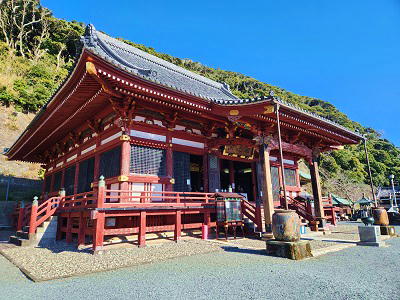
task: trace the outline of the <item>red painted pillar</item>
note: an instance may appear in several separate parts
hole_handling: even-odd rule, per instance
[[[181,210],[177,210],[176,213],[175,220],[175,224],[174,239],[176,242],[180,240],[181,238],[182,223],[181,214]]]
[[[29,235],[34,234],[36,231],[36,226],[38,206],[38,197],[35,196],[34,199],[33,203],[32,201],[30,220],[29,225]]]
[[[173,178],[173,159],[172,140],[172,135],[169,127],[166,138],[167,149],[166,150],[166,176],[171,179]],[[168,191],[173,191],[173,184],[170,182],[165,185],[165,190]]]
[[[72,218],[71,213],[68,213],[67,221],[67,225],[66,240],[67,243],[71,243],[72,241]]]
[[[94,151],[95,151],[94,160],[94,181],[97,181],[101,174],[99,174],[100,166],[100,155],[97,150],[97,149],[101,144],[100,145],[100,140],[99,136],[96,136],[96,147]]]
[[[119,179],[121,183],[120,185],[120,189],[123,190],[129,190],[129,181],[128,183],[130,172],[130,153],[131,155],[130,137],[127,135],[122,135],[120,139],[121,139],[122,143],[121,148],[121,175]],[[128,200],[125,200],[121,199],[121,202],[125,202]],[[129,195],[124,195],[127,196]]]
[[[93,239],[93,250],[96,251],[102,250],[104,241],[104,233],[105,217],[105,213],[103,212],[98,212],[95,221],[95,225]]]
[[[145,247],[146,241],[146,211],[141,211],[140,213],[140,217],[139,232],[138,241],[139,247]]]
[[[204,215],[204,222],[202,226],[202,238],[203,240],[207,240],[208,238],[208,234],[210,222],[210,212],[205,212]]]

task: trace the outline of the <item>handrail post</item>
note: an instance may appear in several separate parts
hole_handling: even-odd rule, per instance
[[[34,234],[36,231],[37,212],[38,208],[38,197],[36,196],[35,195],[34,200],[32,203],[30,219],[29,228],[29,235]]]
[[[104,206],[105,190],[105,183],[104,176],[100,176],[98,186],[98,194],[97,207],[100,208]]]
[[[58,205],[62,204],[60,203],[63,198],[65,198],[66,194],[66,192],[64,188],[61,188],[59,192],[60,201]]]
[[[23,226],[23,220],[25,212],[25,205],[24,201],[21,201],[20,204],[18,216],[17,229],[17,231],[21,231]]]

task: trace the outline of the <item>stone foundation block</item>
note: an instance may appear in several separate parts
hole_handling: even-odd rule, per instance
[[[292,259],[295,260],[300,260],[305,258],[312,257],[310,242],[309,241],[287,242],[274,240],[266,241],[266,251],[268,255]]]
[[[374,246],[378,247],[385,246],[384,242],[381,241],[381,231],[380,226],[359,226],[358,229],[360,238],[360,242],[357,243],[357,245],[362,246]]]

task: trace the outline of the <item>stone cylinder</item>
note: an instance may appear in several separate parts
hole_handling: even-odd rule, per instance
[[[275,211],[272,217],[272,229],[275,239],[279,241],[294,242],[300,240],[300,227],[301,225],[299,217],[294,210],[275,210]]]
[[[378,208],[373,208],[372,213],[375,221],[374,224],[377,225],[384,226],[388,226],[389,224],[389,219],[388,214],[385,208],[383,207],[376,207]]]

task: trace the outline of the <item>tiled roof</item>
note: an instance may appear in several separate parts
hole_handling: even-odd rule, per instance
[[[82,39],[85,48],[116,66],[124,70],[148,80],[207,100],[214,101],[217,99],[226,99],[230,100],[237,99],[230,91],[227,84],[217,82],[189,71],[141,50],[96,30],[93,25],[88,25],[85,34]]]
[[[119,40],[98,31],[91,24],[87,26],[85,34],[82,39],[85,48],[119,68],[142,78],[179,91],[189,94],[223,105],[241,105],[252,104],[274,100],[273,101],[302,114],[323,121],[361,138],[364,138],[359,134],[354,132],[330,120],[305,110],[285,101],[279,97],[275,96],[271,90],[269,96],[265,96],[247,99],[240,99],[232,94],[227,84],[217,82],[192,72],[145,52]]]

